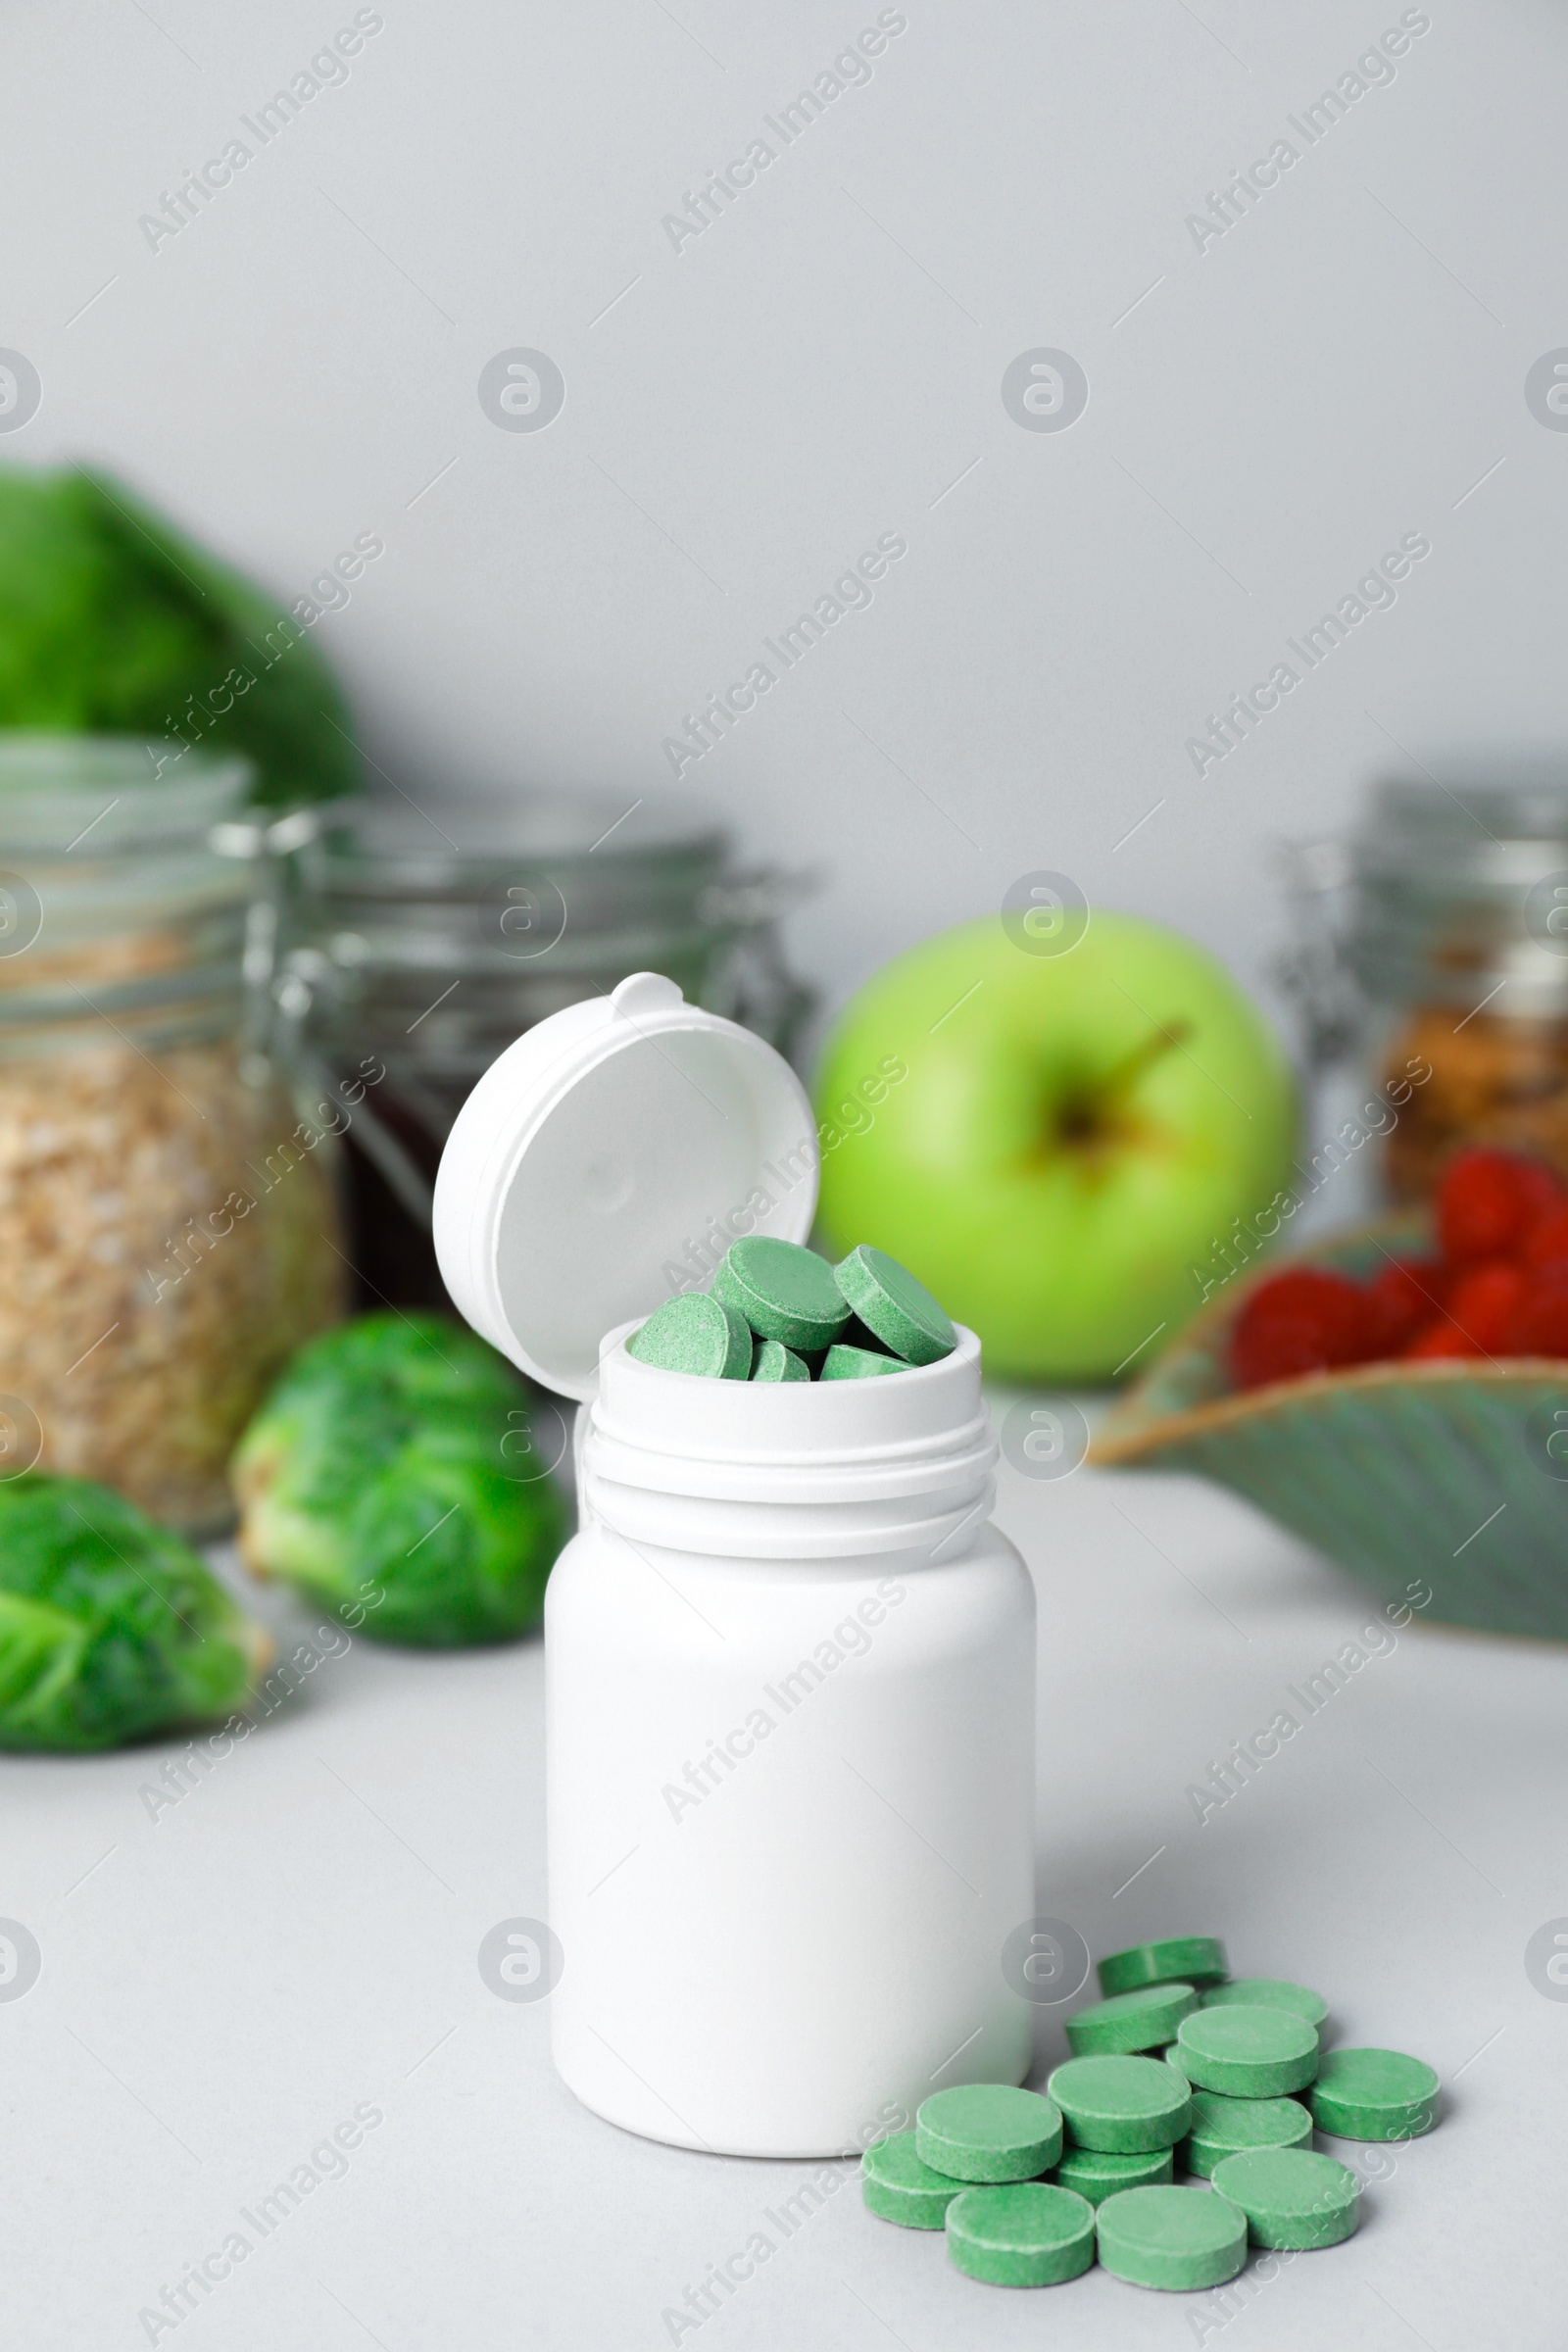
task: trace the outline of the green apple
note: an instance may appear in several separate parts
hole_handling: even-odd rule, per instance
[[[1133,1359],[1142,1372],[1200,1302],[1201,1280],[1236,1218],[1259,1216],[1289,1182],[1297,1126],[1296,1083],[1280,1042],[1257,1008],[1212,956],[1179,934],[1144,920],[1096,911],[1059,952],[1035,952],[1023,926],[990,917],[944,933],[893,960],[863,988],[835,1025],[815,1089],[821,1152],[820,1224],[835,1255],[867,1241],[900,1258],[981,1342],[992,1373],[1052,1382],[1105,1379]]]

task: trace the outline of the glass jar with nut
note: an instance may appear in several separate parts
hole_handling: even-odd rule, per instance
[[[1396,1204],[1426,1201],[1458,1150],[1477,1143],[1534,1154],[1568,1176],[1568,782],[1558,772],[1517,771],[1488,780],[1466,772],[1384,784],[1350,841],[1295,846],[1289,862],[1300,935],[1286,971],[1306,1010],[1309,1059],[1329,1063],[1348,1050],[1357,1051],[1370,1088],[1363,1121],[1380,1139],[1382,1190]]]
[[[257,967],[270,913],[260,861],[222,855],[214,840],[236,832],[250,777],[242,760],[157,762],[142,745],[100,738],[0,736],[0,1477],[38,1465],[102,1481],[187,1533],[217,1533],[231,1515],[224,1470],[233,1445],[270,1379],[297,1345],[341,1313],[343,1272],[336,1194],[336,1142],[375,1065],[323,1101],[303,1101],[268,1054]]]

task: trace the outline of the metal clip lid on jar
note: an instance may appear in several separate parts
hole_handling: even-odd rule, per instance
[[[247,908],[257,896],[254,875],[213,844],[214,831],[235,816],[252,783],[248,761],[193,757],[167,776],[155,774],[149,747],[123,739],[0,731],[0,865],[6,869],[0,927],[0,983],[7,1019],[81,1019],[83,980],[94,998],[116,1009],[238,989]]]
[[[328,1053],[341,1036],[369,1038],[401,1084],[419,1095],[438,1143],[467,1089],[513,1038],[564,1005],[610,990],[631,972],[656,966],[689,994],[762,1032],[785,1051],[810,997],[784,973],[774,934],[775,920],[807,885],[808,876],[735,868],[728,834],[708,812],[676,797],[625,806],[595,797],[519,793],[504,801],[444,793],[438,826],[413,807],[376,802],[343,809],[302,851],[292,910],[292,967],[312,995],[311,1029]]]
[[[1352,970],[1374,1004],[1444,1003],[1468,1010],[1491,990],[1494,1017],[1561,1017],[1568,1008],[1568,788],[1556,774],[1500,784],[1390,782],[1381,788],[1346,860],[1352,902],[1346,949]]]
[[[692,1382],[630,1358],[623,1342],[673,1290],[701,1285],[732,1238],[751,1231],[805,1242],[818,1194],[814,1117],[801,1082],[774,1049],[739,1026],[685,1003],[671,980],[644,972],[603,998],[565,1009],[516,1041],[481,1079],[459,1115],[436,1182],[434,1237],[443,1277],[460,1310],[502,1352],[550,1389],[595,1404],[585,1459],[587,1506],[625,1534],[715,1552],[805,1557],[882,1550],[902,1542],[930,1550],[989,1507],[997,1449],[980,1395],[979,1342],[965,1331],[952,1356],[886,1381],[790,1387]]]

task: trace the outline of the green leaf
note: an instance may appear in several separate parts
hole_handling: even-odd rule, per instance
[[[192,543],[114,477],[78,469],[46,472],[0,466],[0,727],[127,734],[167,747],[172,760],[187,741],[217,753],[243,753],[257,764],[259,798],[277,805],[334,797],[357,790],[363,778],[348,707],[318,647],[266,594]]]

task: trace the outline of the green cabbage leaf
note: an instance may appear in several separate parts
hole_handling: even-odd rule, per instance
[[[272,806],[332,798],[359,790],[363,778],[348,707],[315,641],[264,592],[193,544],[117,479],[77,468],[50,471],[0,466],[0,728],[127,735],[143,738],[176,760],[183,745],[249,757],[258,768],[257,798]]]

